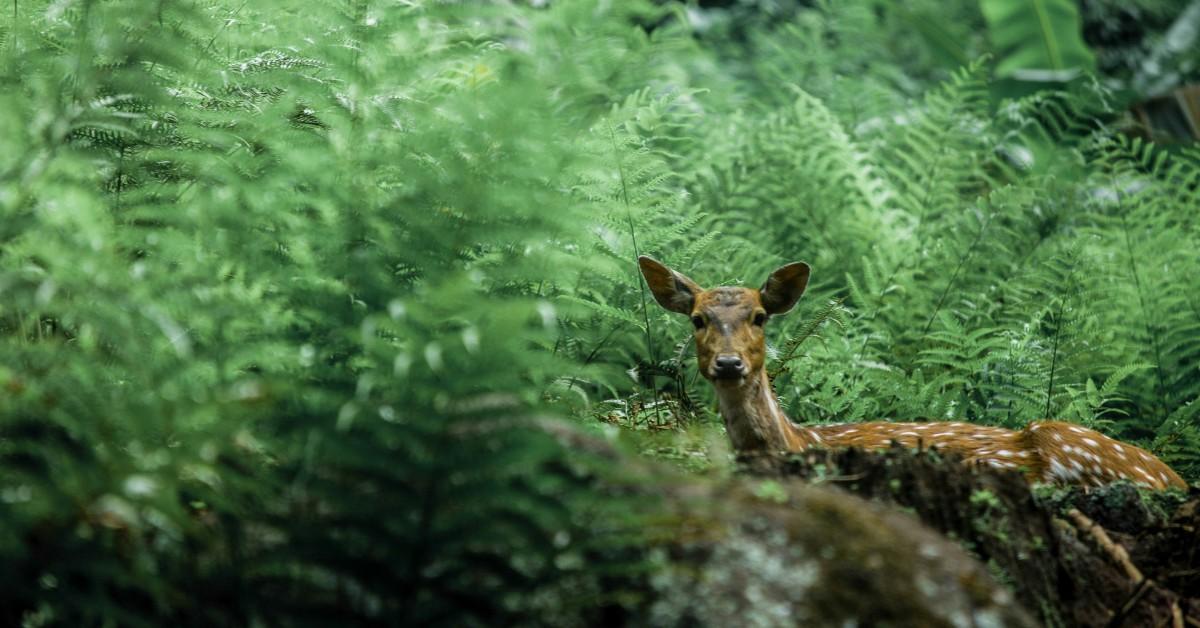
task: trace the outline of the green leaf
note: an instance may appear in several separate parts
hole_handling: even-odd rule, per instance
[[[990,38],[997,58],[996,76],[1029,83],[1059,83],[1066,82],[1095,68],[1095,58],[1083,41],[1080,16],[1073,2],[1069,0],[981,0],[980,6],[988,24]]]

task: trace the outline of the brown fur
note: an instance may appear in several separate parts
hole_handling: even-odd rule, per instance
[[[720,287],[705,291],[690,279],[648,257],[641,257],[638,262],[657,301],[668,309],[693,318],[698,364],[702,375],[714,384],[726,430],[738,453],[798,451],[811,447],[838,447],[885,448],[896,442],[903,446],[932,448],[960,455],[969,463],[1022,471],[1030,481],[1091,485],[1126,479],[1152,488],[1187,487],[1182,479],[1156,457],[1141,449],[1109,438],[1093,430],[1057,421],[1036,422],[1019,431],[954,422],[906,423],[875,422],[804,427],[795,425],[783,414],[765,373],[765,319],[789,311],[807,287],[809,268],[805,263],[788,264],[772,273],[761,290],[737,287]],[[737,358],[745,371],[736,376],[718,372],[717,357]]]
[[[765,363],[765,336],[763,327],[753,325],[751,321],[756,313],[766,313],[761,305],[758,291],[742,288],[717,288],[703,292],[698,296],[691,316],[702,316],[707,323],[704,327],[695,331],[697,356],[706,376],[711,378],[711,366],[717,355],[726,354],[737,354],[746,362],[751,373],[761,370]]]

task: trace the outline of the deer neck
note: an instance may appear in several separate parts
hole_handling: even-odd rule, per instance
[[[737,453],[797,451],[817,443],[809,431],[794,425],[783,413],[764,370],[760,370],[756,377],[750,377],[746,383],[740,386],[721,384],[715,386],[721,414],[734,449]]]

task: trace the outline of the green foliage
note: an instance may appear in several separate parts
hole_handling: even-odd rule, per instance
[[[636,254],[652,254],[705,285],[759,285],[773,267],[798,259],[813,264],[813,284],[794,314],[770,322],[770,368],[788,411],[799,421],[907,420],[946,417],[1017,427],[1044,416],[1069,418],[1152,448],[1191,480],[1200,477],[1200,274],[1196,258],[1200,152],[1168,152],[1117,133],[1105,88],[1086,80],[1069,91],[996,101],[988,61],[960,64],[984,51],[971,2],[944,9],[964,20],[928,34],[960,45],[923,49],[908,29],[942,5],[916,1],[903,16],[872,0],[777,7],[746,2],[727,10],[633,2],[469,3],[421,2],[15,2],[0,32],[0,576],[0,623],[16,625],[380,625],[586,625],[638,611],[646,575],[644,527],[655,509],[627,487],[637,482],[578,444],[603,420],[641,449],[695,471],[722,471],[727,455],[707,384],[696,377],[688,322],[657,307],[637,275]]]
[[[1067,0],[980,0],[980,6],[989,26],[989,33],[998,56],[996,71],[997,76],[1031,82],[1064,82],[1094,68],[1095,62],[1093,55],[1083,42],[1079,12],[1074,3]]]
[[[598,118],[596,105],[544,97],[568,71],[533,50],[556,46],[572,9],[527,15],[534,22],[514,31],[509,9],[366,4],[166,7],[129,2],[84,3],[59,10],[23,6],[21,33],[5,52],[3,201],[0,408],[4,577],[3,624],[39,625],[283,624],[478,624],[532,617],[547,623],[580,622],[623,591],[598,579],[637,569],[638,559],[623,553],[623,499],[590,490],[603,467],[571,454],[543,429],[546,394],[567,363],[547,348],[559,337],[557,307],[547,298],[589,262],[564,246],[591,222],[569,189],[589,161],[567,138],[577,118]],[[592,57],[559,60],[592,65],[589,73],[620,71],[619,40],[628,40],[631,55],[647,42],[613,14]],[[589,524],[598,516],[612,526],[601,546]]]

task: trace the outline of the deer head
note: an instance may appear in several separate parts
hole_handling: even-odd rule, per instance
[[[694,327],[698,364],[701,374],[719,389],[741,387],[758,381],[763,371],[766,350],[764,327],[770,317],[788,312],[805,292],[811,268],[802,261],[788,264],[773,271],[760,289],[737,287],[720,287],[706,290],[684,275],[647,256],[638,258],[640,268],[657,302],[665,309],[689,316]]]

